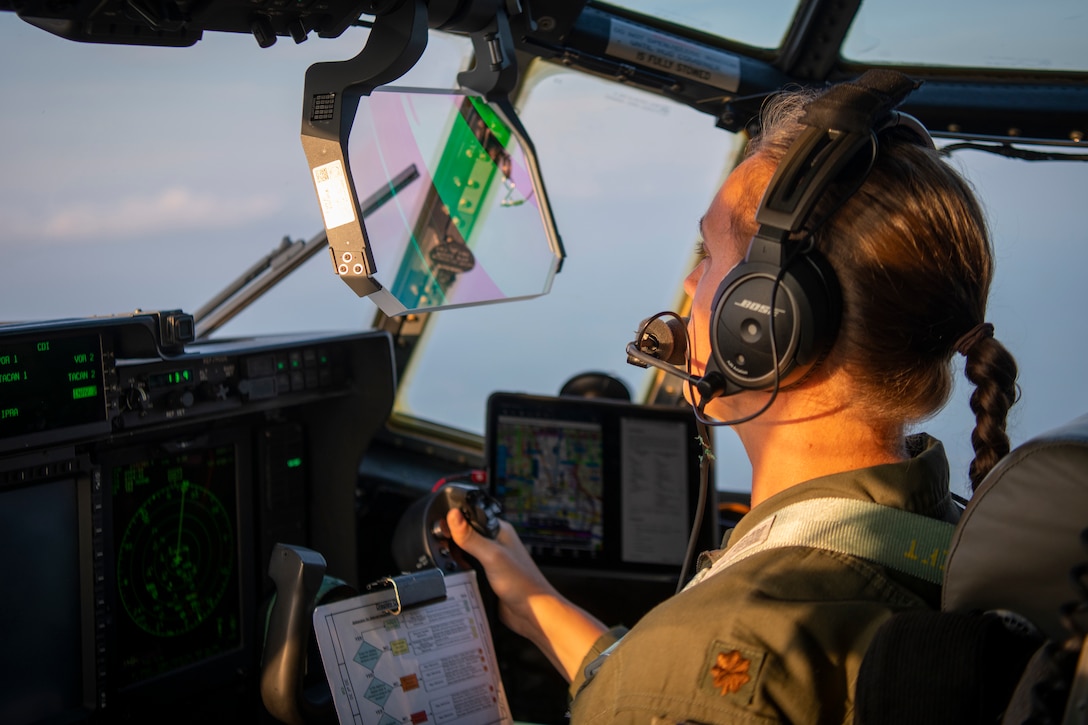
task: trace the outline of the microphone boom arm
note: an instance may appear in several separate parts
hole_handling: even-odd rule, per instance
[[[651,366],[662,370],[669,374],[679,377],[693,385],[697,385],[702,379],[684,372],[674,365],[642,351],[634,341],[627,344],[626,350],[628,357],[628,363],[644,368]]]

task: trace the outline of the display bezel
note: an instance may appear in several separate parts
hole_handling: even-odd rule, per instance
[[[0,375],[21,376],[0,385],[0,452],[86,438],[108,432],[110,428],[108,413],[111,393],[106,358],[111,355],[98,332],[54,332],[43,330],[35,334],[0,335]]]
[[[54,692],[61,690],[76,694],[60,703],[49,701],[50,712],[38,711],[33,722],[53,723],[67,722],[84,717],[95,707],[99,693],[99,670],[96,666],[96,627],[97,615],[95,595],[96,565],[102,554],[101,539],[95,536],[95,504],[101,500],[94,493],[93,470],[85,456],[72,457],[70,452],[59,451],[6,459],[0,467],[0,498],[23,491],[42,491],[47,487],[61,487],[71,506],[36,505],[35,512],[58,516],[57,523],[73,523],[71,538],[64,542],[68,564],[64,565],[54,556],[48,565],[39,568],[46,577],[67,570],[76,576],[67,582],[49,580],[48,589],[53,590],[62,583],[76,590],[78,614],[66,626],[78,631],[63,652],[49,661],[54,665],[69,660],[77,670],[67,682],[61,667],[50,667],[50,676],[54,678]],[[32,543],[9,541],[5,547],[13,556],[23,557],[34,554]],[[40,616],[49,606],[25,603],[25,611]],[[8,601],[32,602],[30,592],[23,591],[22,596]],[[69,646],[76,644],[79,657],[69,659]],[[50,628],[65,626],[50,618]],[[21,590],[26,589],[12,581],[11,585]],[[6,535],[11,533],[11,527],[4,526]],[[10,649],[13,645],[8,640],[5,645]],[[23,666],[29,666],[29,662],[22,660]]]
[[[113,647],[108,659],[111,676],[111,700],[122,709],[140,708],[164,696],[171,696],[193,684],[204,686],[236,682],[240,673],[252,675],[257,662],[254,631],[255,593],[254,549],[252,442],[245,426],[175,433],[169,440],[157,440],[99,452],[105,503],[105,537],[107,542],[105,560],[106,600],[112,615],[107,638]],[[122,624],[127,615],[119,593],[118,561],[125,525],[119,518],[124,512],[113,491],[114,475],[125,468],[166,457],[210,451],[221,447],[233,448],[234,481],[232,522],[234,527],[232,587],[236,603],[232,608],[238,615],[238,638],[235,646],[126,681],[120,678],[123,658],[139,655],[120,634],[130,625]],[[149,490],[143,498],[144,503],[156,492]],[[179,634],[178,638],[183,641],[187,634]]]
[[[680,560],[674,564],[632,560],[624,557],[625,537],[635,536],[637,532],[624,530],[623,497],[621,488],[622,430],[623,422],[675,423],[684,427],[683,470],[676,473],[675,494],[686,498],[683,534],[685,543],[696,513],[699,494],[699,461],[702,450],[698,440],[696,422],[689,408],[646,406],[600,398],[554,397],[498,392],[491,395],[488,400],[485,442],[489,490],[501,503],[506,499],[505,480],[496,472],[501,469],[500,428],[502,422],[511,418],[523,418],[531,422],[547,421],[556,425],[599,426],[601,434],[602,492],[602,548],[592,555],[573,555],[542,546],[528,544],[535,561],[543,567],[571,568],[631,574],[674,575],[680,570]]]

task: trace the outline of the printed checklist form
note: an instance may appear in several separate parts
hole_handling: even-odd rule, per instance
[[[390,591],[384,590],[317,607],[313,616],[314,630],[341,725],[420,725],[424,723],[478,725],[513,724],[497,666],[495,653],[474,570],[445,576],[446,598],[393,613]]]

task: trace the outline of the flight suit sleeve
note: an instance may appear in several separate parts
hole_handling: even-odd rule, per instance
[[[587,670],[595,674],[596,668],[600,663],[596,661],[607,651],[620,641],[627,632],[627,628],[621,626],[612,628],[597,640],[583,659],[574,678],[570,684],[569,696],[572,700],[592,676],[587,676]]]

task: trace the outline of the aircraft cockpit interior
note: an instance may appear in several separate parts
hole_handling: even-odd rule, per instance
[[[964,382],[957,382],[947,409],[918,425],[944,442],[960,528],[932,553],[947,612],[1015,610],[1051,648],[1030,674],[1051,687],[1049,698],[1002,695],[1002,712],[1086,723],[1088,508],[1082,387],[1085,245],[1082,199],[1088,158],[1088,11],[1070,0],[1030,4],[787,0],[753,4],[647,0],[204,0],[0,0],[0,85],[8,97],[0,122],[0,549],[11,557],[0,571],[0,724],[101,723],[568,723],[569,683],[546,654],[506,625],[481,563],[453,543],[446,513],[459,510],[476,535],[494,539],[506,522],[556,591],[609,626],[633,624],[679,591],[752,506],[752,464],[739,438],[696,403],[745,389],[744,355],[695,374],[690,324],[707,204],[760,132],[760,111],[776,91],[913,78],[892,117],[932,144],[982,198],[997,267],[988,318],[1017,358],[1019,399],[1007,425],[1013,449],[977,488],[968,481],[974,420]],[[832,129],[829,145],[783,195],[797,197],[766,248],[784,255],[808,218],[808,193],[849,133]],[[801,333],[779,340],[777,316],[778,279],[767,305],[741,301],[742,335],[764,340],[754,319],[768,318],[773,399],[789,374],[772,361],[806,344]],[[878,638],[883,668],[861,680],[873,690],[896,690],[895,641]],[[889,716],[859,695],[858,724]],[[1007,526],[1017,555],[994,561]],[[833,175],[847,174],[861,154],[853,146]],[[1012,569],[1029,583],[995,585]],[[942,659],[919,647],[919,663]]]

